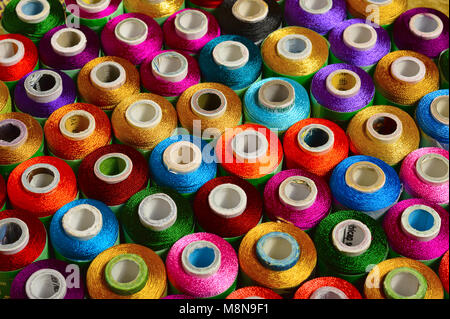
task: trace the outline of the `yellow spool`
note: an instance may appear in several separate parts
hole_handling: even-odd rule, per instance
[[[11,106],[11,100],[9,90],[5,83],[2,81],[0,81],[0,114],[3,114],[8,113],[12,111]]]
[[[369,18],[371,22],[375,23],[382,26],[389,25],[395,21],[397,17],[407,10],[408,0],[398,0],[386,1],[385,0],[386,4],[377,4],[373,2],[366,0],[347,0],[347,9],[351,15],[355,18],[365,19]]]
[[[178,11],[183,4],[185,0],[167,0],[158,2],[156,1],[152,1],[156,3],[152,3],[151,1],[133,0],[123,0],[127,12],[133,12],[142,13],[147,15],[153,18],[159,18],[163,17],[168,16],[177,11]]]

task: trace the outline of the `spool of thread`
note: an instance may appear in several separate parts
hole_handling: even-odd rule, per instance
[[[17,166],[11,173],[9,177],[7,186],[10,202],[13,208],[24,211],[37,217],[48,227],[53,214],[61,207],[77,198],[78,193],[76,177],[69,165],[62,160],[58,158],[47,156],[39,156],[28,160]]]
[[[438,272],[439,276],[440,279],[444,289],[445,290],[447,299],[448,299],[449,289],[449,253],[447,250],[447,252],[443,257],[440,264]]]
[[[438,65],[440,72],[440,87],[443,89],[448,89],[449,87],[449,48],[441,53],[439,58],[438,61]]]
[[[193,233],[195,224],[193,211],[188,200],[169,188],[154,186],[137,193],[130,198],[122,210],[120,216],[120,221],[122,225],[126,242],[136,243],[148,247],[154,251],[160,256],[164,256],[175,242],[184,236]]]
[[[401,50],[412,50],[425,55],[433,59],[438,58],[441,52],[449,48],[449,19],[445,14],[437,10],[430,8],[414,8],[402,13],[395,21],[393,29],[393,39],[395,46]]]
[[[22,78],[17,84],[14,91],[14,102],[16,110],[29,114],[36,118],[43,127],[46,120],[56,109],[68,104],[75,103],[77,96],[76,86],[72,79],[66,74],[60,71],[53,70],[41,69],[30,73]]]
[[[141,93],[127,97],[117,105],[112,114],[111,118],[111,122],[115,137],[118,143],[126,144],[135,148],[143,154],[147,160],[151,151],[158,143],[167,138],[173,133],[177,126],[177,114],[172,104],[168,100],[161,96],[149,93]]]
[[[386,30],[377,25],[366,24],[366,20],[360,19],[352,19],[341,22],[330,31],[328,39],[330,43],[330,59],[331,63],[340,63],[342,62],[357,66],[361,68],[370,74],[372,74],[379,60],[389,53],[391,48],[391,42],[389,34]]]
[[[383,220],[383,226],[391,248],[393,251],[392,255],[398,254],[402,256],[423,262],[430,267],[437,262],[437,258],[441,257],[449,248],[449,216],[447,211],[438,205],[431,203],[424,199],[410,199],[401,201],[390,209]]]
[[[235,290],[236,286],[239,264],[236,253],[233,248],[228,242],[216,235],[202,232],[188,235],[183,237],[174,244],[167,255],[166,266],[168,278],[174,292],[189,295],[196,298],[206,298],[223,299]]]
[[[239,97],[231,88],[219,83],[201,83],[192,86],[182,93],[177,103],[176,108],[179,120],[182,127],[188,130],[190,134],[201,137],[206,140],[217,138],[226,131],[226,129],[235,127],[241,123],[242,117],[242,105]]]
[[[283,145],[286,158],[286,166],[288,169],[299,168],[307,171],[322,177],[328,177],[335,166],[348,156],[349,145],[347,137],[344,131],[336,124],[328,120],[311,118],[302,120],[291,126],[286,132],[283,139]]]
[[[367,277],[364,286],[364,294],[367,299],[442,299],[444,295],[444,291],[439,278],[434,271],[422,263],[408,258],[392,258],[384,261],[375,266],[370,272]],[[422,293],[425,289],[425,294]]]
[[[443,148],[447,150],[449,149],[449,89],[445,90],[439,90],[425,95],[418,103],[415,115],[419,129],[420,127],[421,139],[420,146],[423,147],[430,146]]]
[[[200,82],[200,71],[197,61],[192,57],[185,53],[171,50],[160,51],[152,52],[143,63],[140,69],[140,74],[144,90],[163,96],[169,100],[169,102],[176,103],[178,97],[188,88]]]
[[[282,297],[273,291],[267,288],[263,287],[255,286],[251,286],[253,287],[246,287],[238,289],[231,293],[226,299],[283,299]]]
[[[246,180],[262,191],[266,183],[272,176],[281,171],[283,159],[283,151],[281,143],[276,134],[269,129],[259,124],[244,124],[228,130],[220,137],[216,144],[215,151],[222,175],[234,175]]]
[[[163,34],[159,26],[154,19],[144,14],[138,13],[122,14],[111,20],[104,27],[101,34],[101,41],[104,53],[109,56],[117,56],[128,60],[133,64],[137,66],[141,64],[147,57],[161,49],[163,42]]]
[[[314,237],[319,260],[319,267],[318,271],[320,276],[332,276],[344,279],[356,285],[363,279],[373,266],[385,260],[388,254],[388,245],[386,237],[381,226],[378,222],[361,212],[355,211],[338,211],[323,219],[316,229]]]
[[[108,21],[124,13],[123,4],[121,0],[99,0],[95,1],[73,0],[65,0],[66,6],[67,21],[78,21],[80,24],[88,27],[96,32],[100,33]]]
[[[278,77],[276,78],[269,78],[255,83],[246,91],[244,98],[244,110],[245,118],[247,123],[255,123],[263,125],[282,135],[287,129],[298,121],[309,117],[310,111],[310,104],[308,94],[302,85],[291,79]]]
[[[39,42],[39,55],[41,66],[45,68],[60,70],[67,74],[75,81],[81,68],[90,61],[98,57],[100,53],[100,41],[97,34],[93,30],[81,24],[78,28],[74,28],[65,26],[59,26],[48,31]]]
[[[294,292],[301,283],[310,277],[316,265],[317,257],[316,250],[312,241],[307,234],[292,224],[283,222],[270,222],[260,224],[249,231],[242,241],[239,250],[239,257],[243,286],[256,285],[268,288],[282,296],[285,296]]]
[[[439,89],[439,71],[436,65],[431,59],[419,53],[412,51],[401,50],[389,53],[379,61],[375,70],[373,77],[376,89],[375,105],[392,105],[397,106],[412,114],[414,113],[414,106],[425,95]]]
[[[319,277],[304,283],[296,292],[293,299],[363,299],[357,288],[353,285],[347,281],[343,279],[335,277]]]
[[[108,118],[106,114],[96,106],[85,103],[75,103],[64,106],[53,112],[46,122],[44,128],[48,148],[50,155],[58,157],[66,161],[72,168],[76,172],[83,158],[93,151],[100,147],[108,144],[111,140],[111,126]]]
[[[123,0],[124,7],[126,12],[133,12],[142,13],[147,15],[155,19],[158,24],[161,25],[166,21],[168,17],[174,13],[184,8],[184,0],[149,0],[145,1],[137,0]]]
[[[243,95],[249,86],[260,78],[262,62],[258,47],[246,38],[238,35],[223,35],[208,42],[201,51],[198,60],[203,82],[216,82],[224,84],[234,90],[239,96]]]
[[[211,180],[201,187],[197,193],[193,203],[193,207],[197,223],[202,231],[213,233],[225,239],[233,245],[237,246],[244,235],[261,221],[262,217],[263,202],[261,196],[256,188],[246,181],[234,176],[222,176]]]
[[[312,30],[322,35],[325,35],[337,25],[346,19],[346,7],[345,0],[328,0],[318,1],[296,0],[286,0],[285,5],[285,12],[284,17],[288,25],[304,27]]]
[[[0,114],[10,113],[12,110],[11,99],[8,87],[6,85],[3,81],[0,80]]]
[[[449,152],[439,148],[425,147],[412,152],[404,159],[400,171],[399,176],[403,184],[404,190],[403,198],[422,198],[439,205],[448,205],[449,201]]]
[[[192,197],[195,192],[208,181],[215,177],[217,169],[216,159],[210,145],[198,138],[188,135],[176,135],[168,138],[159,143],[152,152],[149,159],[150,172],[152,180],[159,186],[172,188],[181,194],[187,197]]]
[[[0,114],[0,174],[6,178],[13,169],[21,163],[30,158],[43,155],[44,139],[42,128],[37,121],[27,114],[14,112],[12,113]]]
[[[330,212],[332,199],[330,190],[325,180],[313,174],[300,169],[293,169],[280,172],[270,179],[266,185],[264,192],[264,196],[265,212],[272,221],[283,220],[290,222],[302,230],[307,230],[316,226]]]
[[[283,16],[283,10],[275,0],[224,0],[217,9],[216,16],[224,34],[235,34],[249,39],[256,44],[260,43],[272,32],[281,27]]]
[[[171,15],[163,26],[164,40],[167,47],[172,49],[185,51],[191,55],[197,55],[203,47],[211,40],[220,36],[221,32],[219,25],[215,17],[210,13],[206,11],[197,9],[184,9],[186,10],[181,10]]]
[[[166,294],[167,289],[166,272],[163,261],[152,250],[142,246],[134,244],[122,244],[106,250],[97,256],[90,265],[87,274],[87,287],[90,298],[95,299],[158,299],[163,298]]]
[[[0,175],[0,211],[3,211],[6,207],[7,194],[6,185],[5,181],[2,175]]]
[[[217,9],[223,1],[224,0],[188,0],[187,2],[187,6],[191,8],[200,8],[200,9],[214,13],[216,13]]]
[[[359,154],[376,157],[382,160],[392,166],[398,165],[407,155],[419,147],[420,137],[419,131],[412,117],[404,111],[394,106],[381,105],[367,107],[355,115],[350,122],[347,129],[347,134],[350,140],[350,149],[353,154]]]
[[[4,10],[1,22],[3,27],[8,33],[15,34],[22,34],[37,44],[47,31],[64,23],[64,11],[61,3],[57,0],[11,0],[6,6]]]
[[[49,232],[55,255],[57,259],[76,264],[84,268],[99,254],[105,250],[115,245],[119,242],[119,224],[113,212],[104,203],[91,199],[80,199],[71,202],[65,205],[54,214],[51,223]]]
[[[38,218],[27,213],[17,210],[7,210],[0,213],[0,233],[1,237],[0,252],[0,298],[8,298],[10,295],[10,288],[14,278],[19,272],[23,268],[38,260],[47,259],[48,257],[47,236],[46,231],[44,226]]]
[[[319,118],[325,118],[331,120],[345,128],[352,117],[365,107],[372,105],[375,94],[375,87],[369,74],[368,74],[358,67],[347,64],[333,64],[325,67],[318,71],[313,78],[311,88],[311,97],[313,108],[313,116]]]
[[[391,30],[394,22],[401,14],[407,10],[408,2],[407,0],[347,0],[347,9],[351,17],[363,19],[379,25],[388,30]]]
[[[20,34],[7,34],[3,35],[0,35],[0,80],[4,82],[12,93],[17,82],[17,81],[30,72],[37,68],[38,64],[38,55],[37,48],[31,40]]]
[[[145,188],[148,184],[148,175],[149,175],[147,162],[143,156],[138,151],[127,145],[107,145],[97,149],[86,156],[83,160],[80,166],[77,174],[79,187],[84,197],[98,200],[106,204],[116,213],[126,201],[136,193]]]
[[[11,286],[11,299],[84,299],[85,295],[85,288],[84,279],[81,275],[78,268],[63,261],[52,259],[36,261],[29,265],[17,274]]]

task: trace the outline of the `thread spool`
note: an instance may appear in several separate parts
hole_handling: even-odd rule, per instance
[[[438,61],[438,65],[440,73],[440,87],[443,89],[448,89],[449,87],[449,70],[448,72],[449,66],[449,50],[447,49],[442,52],[439,57]]]
[[[6,191],[6,184],[4,179],[1,174],[0,177],[0,211],[3,211],[6,207],[7,192]]]
[[[0,80],[0,114],[10,113],[12,110],[11,103],[11,99],[8,87],[6,85],[3,81]]]
[[[365,0],[361,1],[355,0],[348,0],[347,3],[347,9],[349,13],[353,17],[367,20],[372,23],[376,23],[388,30],[392,30],[392,25],[397,18],[404,12],[407,10],[407,0]],[[373,15],[375,11],[377,14]]]
[[[238,289],[231,293],[226,299],[282,299],[282,297],[270,289],[262,287],[254,286],[250,287],[246,287]]]
[[[441,282],[446,293],[448,294],[449,288],[449,252],[447,252],[443,257],[440,264],[438,272]]]
[[[347,281],[340,278],[334,277],[319,277],[306,282],[295,292],[294,299],[363,299],[357,288]]]
[[[426,279],[418,272],[411,268],[406,267],[402,267],[390,271],[386,276],[383,282],[383,289],[386,296],[390,299],[423,299],[426,293],[427,287]]]
[[[123,1],[124,7],[126,12],[136,12],[145,14],[155,19],[158,24],[161,25],[166,21],[169,16],[178,11],[184,8],[184,0],[167,0],[169,1],[153,0],[145,1],[145,2],[133,0],[127,0]]]

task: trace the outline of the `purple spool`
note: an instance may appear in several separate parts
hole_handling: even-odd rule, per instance
[[[11,299],[31,299],[27,292],[27,282],[31,278],[34,285],[44,285],[37,294],[33,293],[33,285],[28,284],[29,289],[31,285],[31,292],[35,299],[43,299],[50,298],[51,293],[60,294],[61,299],[83,299],[85,295],[85,289],[84,278],[80,275],[77,277],[76,275],[81,273],[80,269],[75,265],[70,265],[66,262],[54,259],[48,259],[35,262],[29,265],[19,272],[12,283],[10,293]],[[65,285],[66,289],[65,296],[62,291],[58,291],[55,289],[45,289],[50,287],[55,288],[55,282],[58,278],[62,280],[67,284],[58,287],[63,290]],[[53,270],[51,272],[41,271],[45,269]],[[39,271],[41,273],[35,273]],[[49,285],[50,281],[52,285]]]

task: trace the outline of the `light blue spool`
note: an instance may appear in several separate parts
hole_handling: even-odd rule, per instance
[[[261,237],[258,241],[256,247],[256,254],[258,259],[266,268],[277,271],[282,271],[290,269],[298,262],[300,255],[300,249],[296,240],[290,234],[282,232],[270,232]],[[268,249],[272,251],[266,251],[266,245],[275,247],[279,249]]]

